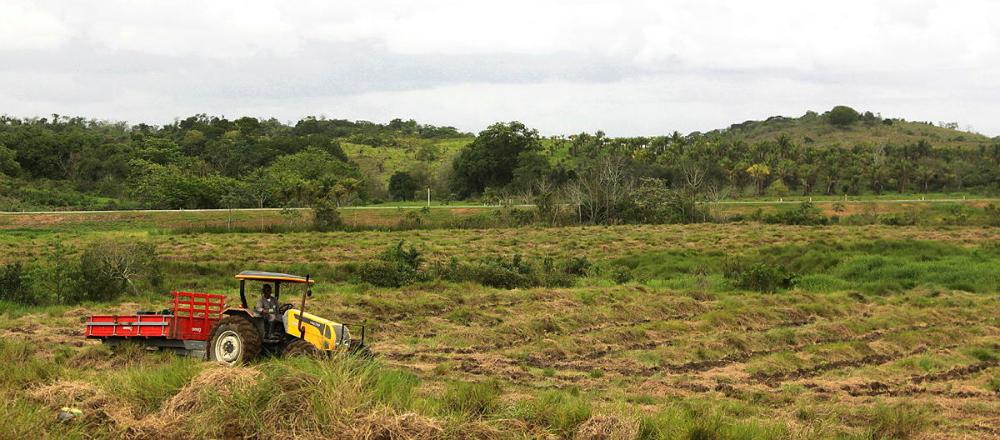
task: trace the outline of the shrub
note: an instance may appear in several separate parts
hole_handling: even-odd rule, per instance
[[[360,281],[380,287],[400,287],[415,281],[420,277],[419,267],[422,261],[421,253],[412,244],[408,250],[404,248],[405,241],[400,241],[395,245],[391,246],[379,256],[377,260],[364,262],[358,268],[357,275]]]
[[[382,253],[380,257],[381,260],[402,265],[414,270],[418,270],[422,260],[422,254],[411,244],[408,249],[404,249],[405,241],[401,240],[396,245],[392,246]]]
[[[789,195],[789,189],[785,184],[782,179],[775,179],[767,188],[767,195],[775,197],[783,197]]]
[[[747,265],[735,260],[728,260],[723,263],[723,275],[727,278],[733,280],[736,287],[740,289],[771,293],[794,286],[796,281],[796,275],[790,272],[783,266],[764,263],[757,263]]]
[[[314,205],[312,209],[313,213],[313,228],[318,231],[328,231],[335,230],[343,226],[343,221],[335,204],[329,201],[321,201]]]
[[[860,115],[857,111],[850,107],[844,106],[835,106],[827,115],[828,119],[831,124],[842,127],[848,126],[859,120]]]
[[[421,227],[423,224],[424,220],[421,213],[423,211],[410,210],[405,213],[403,217],[399,222],[399,226],[404,229],[415,229]]]
[[[631,271],[628,267],[620,265],[616,265],[611,268],[610,273],[610,279],[619,284],[623,284],[628,282],[632,280],[632,275]]]
[[[81,257],[79,269],[74,280],[76,285],[75,296],[69,299],[76,301],[83,300],[101,301],[114,299],[128,292],[138,294],[141,287],[159,288],[162,281],[160,263],[154,246],[150,243],[113,240],[94,244],[85,249]]]
[[[633,223],[678,223],[682,224],[702,222],[708,221],[710,216],[706,206],[699,204],[700,199],[697,193],[692,191],[673,189],[668,188],[667,183],[660,179],[654,179],[644,178],[630,196],[630,200],[618,207],[619,216],[623,221]]]
[[[410,283],[414,280],[414,276],[413,271],[404,266],[390,262],[379,260],[363,262],[357,269],[357,276],[359,281],[371,284],[378,287],[397,288]]]
[[[917,224],[918,216],[916,212],[917,211],[909,210],[905,212],[893,213],[878,217],[881,224],[892,226],[911,226]]]
[[[525,265],[522,260],[519,254],[513,257],[509,262],[498,258],[473,266],[469,272],[473,280],[485,286],[508,289],[532,287],[537,284],[531,275],[532,269]]]
[[[35,295],[32,289],[32,280],[27,274],[20,262],[16,262],[7,264],[0,269],[0,300],[10,301],[18,304],[31,305],[36,305],[40,303],[40,298]]]
[[[984,208],[984,212],[986,217],[986,223],[991,226],[1000,227],[1000,209],[992,204],[990,204]]]
[[[768,215],[764,218],[766,223],[776,224],[799,225],[823,225],[828,223],[828,219],[822,215],[820,210],[814,206],[811,202],[801,202],[797,208],[789,211],[784,211]]]
[[[590,261],[585,257],[572,257],[563,264],[563,271],[567,274],[579,276],[583,276],[591,266]]]

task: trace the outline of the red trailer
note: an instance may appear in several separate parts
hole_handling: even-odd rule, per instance
[[[187,292],[172,292],[172,308],[159,312],[139,312],[133,315],[95,315],[90,317],[86,323],[85,334],[87,338],[99,339],[108,344],[118,344],[124,341],[133,341],[147,346],[153,349],[167,349],[193,356],[204,357],[206,343],[214,326],[221,319],[222,311],[226,308],[225,295]]]

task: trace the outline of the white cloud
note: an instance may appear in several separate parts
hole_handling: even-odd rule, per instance
[[[549,133],[602,129],[615,134],[651,134],[674,130],[704,130],[777,113],[795,115],[841,103],[914,119],[955,120],[1000,135],[994,104],[1000,96],[1000,28],[992,24],[1000,15],[1000,2],[985,0],[845,0],[840,2],[685,0],[559,0],[461,1],[457,0],[338,2],[311,0],[284,2],[275,0],[153,1],[99,0],[63,2],[15,0],[0,2],[0,79],[0,112],[23,115],[57,113],[162,123],[197,111],[237,116],[241,112],[289,119],[325,112],[330,117],[381,119],[406,116],[476,131],[494,120],[521,119]]]
[[[7,0],[0,3],[0,52],[14,50],[45,50],[57,47],[67,39],[68,31],[61,21],[55,16],[32,2],[19,0]]]

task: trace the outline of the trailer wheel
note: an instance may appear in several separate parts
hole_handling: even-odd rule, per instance
[[[258,331],[250,321],[240,316],[226,316],[213,329],[208,348],[209,359],[229,366],[245,364],[258,356],[261,350],[261,340]]]
[[[322,357],[322,351],[307,341],[301,339],[297,339],[288,343],[283,352],[283,357],[293,357],[297,356],[306,357],[314,359],[318,359]]]

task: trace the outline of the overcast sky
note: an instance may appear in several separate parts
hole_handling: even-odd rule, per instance
[[[234,117],[246,115],[293,121],[308,115],[384,122],[397,117],[477,132],[494,121],[519,120],[549,135],[602,129],[611,135],[645,135],[709,130],[774,115],[798,116],[809,110],[823,111],[838,104],[914,120],[958,122],[990,136],[1000,135],[1000,0],[743,1],[679,0],[641,1],[262,1],[49,1],[1,0],[0,5],[0,113],[17,116],[70,115],[161,124],[196,113]]]

